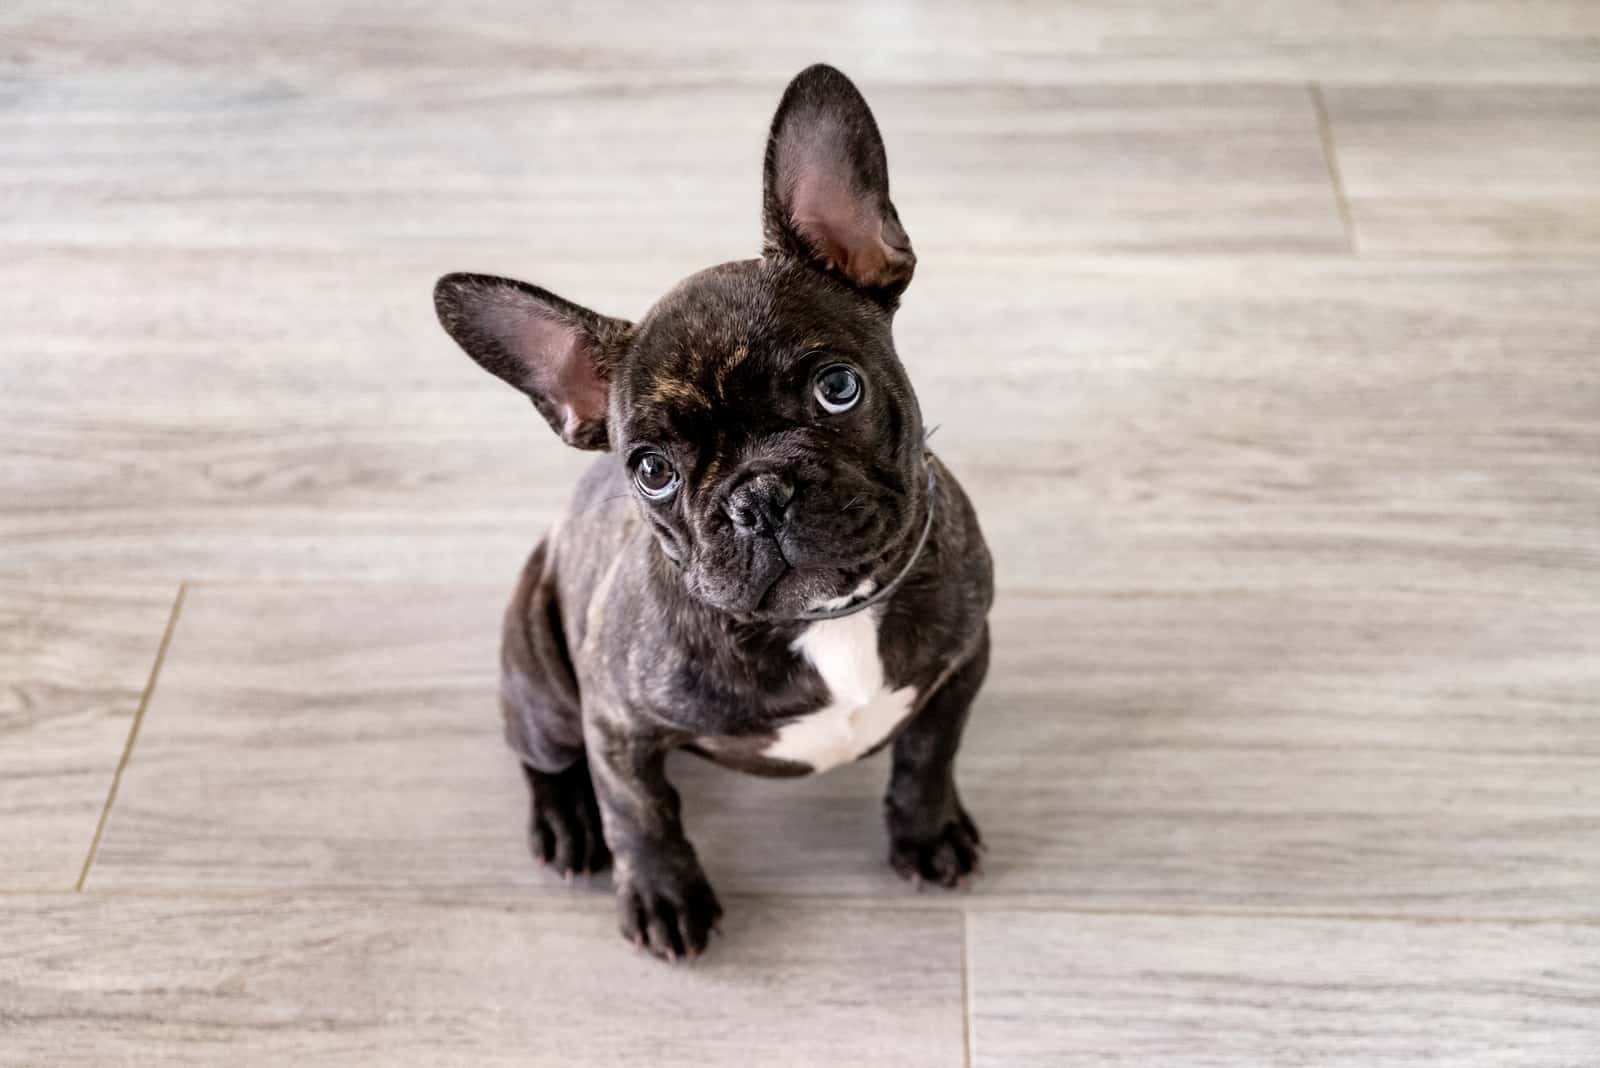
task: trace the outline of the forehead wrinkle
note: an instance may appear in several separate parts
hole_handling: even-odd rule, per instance
[[[810,444],[811,436],[806,430],[799,428],[792,428],[768,433],[748,436],[742,441],[738,451],[740,463],[746,463],[763,458],[775,450],[793,449],[798,452],[811,452],[812,448]]]
[[[690,381],[666,375],[656,377],[642,399],[644,403],[659,407],[697,408],[710,409],[711,403],[708,397],[695,385]]]
[[[723,466],[722,453],[725,435],[719,430],[711,446],[702,453],[705,458],[693,476],[697,488],[708,488],[714,486]]]

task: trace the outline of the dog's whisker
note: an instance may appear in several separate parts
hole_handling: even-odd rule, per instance
[[[617,500],[630,499],[633,495],[627,491],[602,497],[581,507],[573,509],[573,514],[586,514],[594,511],[609,503]]]

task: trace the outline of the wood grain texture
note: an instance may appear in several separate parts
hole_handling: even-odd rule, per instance
[[[1532,595],[1594,589],[1600,567],[1593,531],[1600,516],[1599,412],[1600,271],[1586,265],[1386,264],[1320,261],[932,257],[926,260],[898,321],[899,342],[942,455],[974,492],[1005,583],[1030,590],[1397,589]],[[303,329],[268,302],[233,300],[231,275],[203,315],[176,327],[212,256],[160,255],[145,266],[185,281],[142,302],[118,280],[138,267],[134,256],[63,253],[42,261],[50,270],[78,272],[93,297],[30,315],[24,269],[0,264],[0,301],[22,325],[11,390],[0,390],[8,448],[25,461],[0,470],[1,570],[76,580],[100,576],[510,583],[528,548],[560,508],[585,457],[560,446],[521,398],[471,365],[439,330],[424,299],[433,269],[423,254],[394,261],[392,278],[376,260],[249,258],[261,287],[312,318]],[[648,299],[578,268],[496,263],[618,314],[637,315]],[[671,281],[660,263],[640,268],[641,286]],[[337,313],[317,300],[321,286],[340,286]]]
[[[1572,1064],[1596,1047],[1595,903],[1600,900],[1600,203],[1600,6],[1581,0],[1071,3],[553,4],[78,5],[12,0],[0,21],[0,1061],[961,1064],[965,999],[976,1064]],[[675,759],[690,831],[728,907],[728,938],[689,972],[633,959],[615,938],[605,883],[567,888],[536,873],[522,841],[526,799],[494,707],[498,619],[515,574],[588,458],[561,448],[523,400],[470,365],[436,326],[427,297],[437,275],[458,268],[521,276],[609,314],[634,317],[685,274],[757,250],[760,149],[783,82],[820,59],[860,80],[886,135],[897,203],[922,258],[896,330],[940,453],[970,488],[998,562],[994,666],[963,751],[959,780],[991,846],[985,876],[968,895],[915,894],[884,864],[882,757],[808,781],[762,781]],[[82,895],[27,896],[73,885],[180,581],[193,586]],[[1330,173],[1344,184],[1359,257],[1350,251]]]
[[[960,782],[992,848],[974,897],[1126,907],[1593,917],[1600,894],[1600,796],[1593,770],[1600,755],[1600,723],[1589,713],[1600,686],[1600,607],[1592,596],[1529,599],[1352,593],[1003,595],[994,615],[995,661],[961,757]],[[88,885],[95,889],[427,888],[472,893],[572,893],[534,870],[524,848],[525,794],[496,722],[493,654],[502,590],[485,588],[213,589],[192,590]],[[675,763],[690,831],[713,879],[724,892],[916,899],[886,869],[881,824],[882,758],[802,782],[745,778],[686,757]]]
[[[1442,4],[1428,0],[1348,0],[1335,5],[1287,3],[1090,0],[1066,5],[1017,0],[977,7],[949,0],[907,5],[860,5],[848,1],[754,7],[725,0],[672,10],[645,10],[621,0],[572,8],[556,4],[484,5],[463,13],[415,4],[279,4],[268,13],[243,9],[190,10],[150,2],[122,5],[115,11],[25,0],[0,11],[0,30],[9,46],[0,59],[25,71],[62,68],[127,75],[164,67],[265,71],[279,84],[361,72],[360,85],[386,87],[389,81],[449,88],[484,72],[511,71],[560,89],[579,84],[639,86],[671,79],[761,79],[822,59],[877,77],[932,81],[1000,80],[1034,82],[1181,79],[1301,81],[1329,76],[1372,81],[1595,82],[1600,76],[1599,18],[1586,0],[1472,0]]]
[[[1002,597],[994,617],[994,662],[963,748],[957,778],[991,848],[972,898],[1066,901],[1106,908],[1193,908],[1375,913],[1594,916],[1600,873],[1593,769],[1600,740],[1592,713],[1600,654],[1594,599],[1526,604],[1491,598],[1452,604],[1402,595]],[[764,784],[686,766],[687,808],[708,865],[728,882],[766,892],[893,894],[894,881],[879,869],[882,840],[874,805],[886,771],[880,762],[803,783]]]
[[[526,791],[502,736],[495,699],[499,618],[506,592],[499,589],[218,590],[191,588],[162,673],[88,883],[92,887],[298,887],[377,885],[395,888],[559,889],[559,882],[541,880],[525,848]]]
[[[688,255],[691,269],[757,253],[761,158],[768,124],[783,85],[802,64],[755,83],[666,83],[624,92],[610,86],[554,92],[523,84],[411,88],[378,97],[342,82],[303,88],[224,87],[178,71],[152,84],[117,82],[115,98],[90,79],[40,72],[29,94],[0,109],[0,177],[12,190],[13,209],[0,218],[0,239],[26,246],[127,245],[172,248],[383,252],[431,245],[443,252],[515,233],[533,248],[618,261],[638,253]],[[966,83],[905,87],[862,79],[885,134],[899,206],[920,251],[1180,251],[1335,252],[1344,247],[1311,103],[1301,85],[1033,85]]]
[[[1361,249],[1374,254],[1416,253],[1462,255],[1593,255],[1600,251],[1600,87],[1531,87],[1495,89],[1411,87],[1329,87],[1324,94]]]
[[[1157,1064],[1186,1067],[1278,1064],[1379,1068],[1428,1064],[1460,1066],[1572,1066],[1589,1063],[1600,1040],[1600,928],[1555,925],[1478,925],[1121,916],[1011,912],[969,916],[973,1065],[978,1068],[1102,1064]]]
[[[610,909],[536,910],[510,903],[468,904],[306,896],[218,900],[84,896],[0,899],[0,1018],[7,1020],[0,1064],[214,1063],[594,1065],[628,1063],[660,1065],[962,1065],[961,921],[958,915],[753,906],[729,918],[715,952],[691,966],[672,968],[633,952],[617,938]]]
[[[70,890],[78,881],[172,609],[176,588],[58,587],[0,582],[0,890]]]

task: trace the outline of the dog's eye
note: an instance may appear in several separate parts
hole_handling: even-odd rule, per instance
[[[814,393],[818,401],[828,413],[839,414],[852,408],[858,403],[862,392],[860,379],[856,372],[844,365],[834,365],[823,370],[815,380]]]
[[[640,491],[653,500],[661,500],[670,496],[677,488],[679,480],[676,470],[663,454],[652,451],[645,453],[637,460],[635,470],[635,479]]]

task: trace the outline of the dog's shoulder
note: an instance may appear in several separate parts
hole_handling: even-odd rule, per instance
[[[929,453],[929,462],[934,471],[938,495],[936,524],[934,535],[939,565],[947,586],[953,580],[967,611],[981,617],[991,608],[993,597],[993,562],[973,505],[957,477],[935,456]]]

